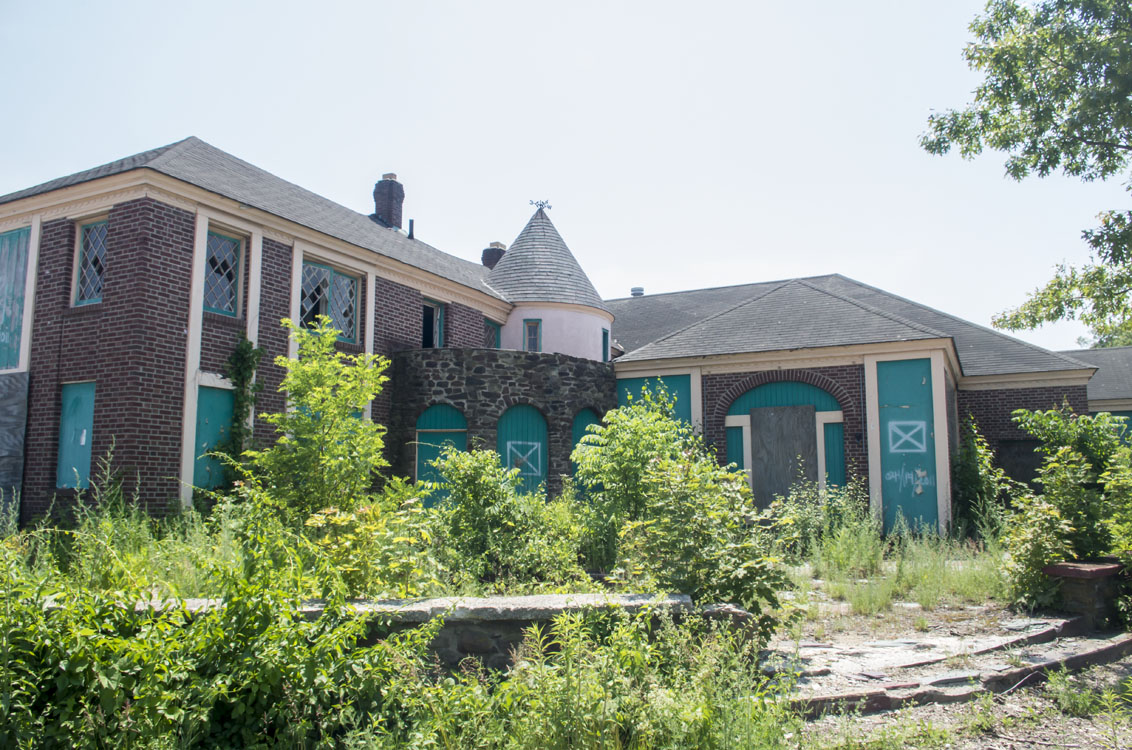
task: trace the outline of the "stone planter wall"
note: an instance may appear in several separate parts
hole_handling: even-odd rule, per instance
[[[1116,563],[1074,563],[1066,562],[1047,566],[1042,570],[1047,575],[1060,581],[1061,607],[1070,613],[1083,616],[1088,629],[1098,629],[1117,624],[1118,620],[1115,606],[1118,593],[1118,577],[1123,567]]]

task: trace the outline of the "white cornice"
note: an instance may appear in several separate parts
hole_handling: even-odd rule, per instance
[[[612,313],[601,309],[589,306],[570,303],[550,302],[523,301],[514,304],[513,309],[517,311],[524,307],[544,309],[556,309],[565,310],[590,314],[600,317],[612,324],[615,319]]]
[[[1118,399],[1090,399],[1088,402],[1089,411],[1094,412],[1106,411],[1110,412],[1115,411],[1132,411],[1132,398],[1122,398]]]
[[[1084,369],[1046,372],[974,376],[966,376],[959,379],[958,384],[959,390],[975,391],[984,390],[1000,390],[1010,388],[1029,388],[1086,385],[1096,369]]]
[[[493,318],[505,320],[513,306],[484,292],[391,258],[219,195],[147,168],[140,168],[0,205],[0,231],[30,225],[32,214],[40,213],[45,221],[94,213],[124,201],[147,196],[193,213],[200,209],[212,215],[227,215],[235,222],[260,226],[266,238],[291,246],[299,238],[316,248],[335,251],[351,257],[364,268],[383,278],[417,289],[440,301],[461,303],[481,311]]]
[[[886,355],[906,352],[912,354],[943,350],[949,370],[957,370],[953,343],[950,337],[915,341],[887,342],[872,344],[765,352],[744,353],[698,357],[671,358],[625,362],[619,359],[613,361],[618,377],[643,376],[654,372],[684,370],[693,367],[700,367],[704,375],[763,371],[781,369],[808,369],[824,367],[863,364],[865,355]]]

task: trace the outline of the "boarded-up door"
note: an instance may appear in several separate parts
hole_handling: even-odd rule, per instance
[[[196,487],[207,489],[215,488],[224,485],[224,471],[222,462],[207,454],[216,450],[218,446],[229,438],[233,414],[234,390],[201,386],[198,392],[198,404],[194,450],[195,456],[193,483]]]
[[[442,482],[443,478],[432,464],[450,447],[460,451],[467,451],[467,422],[462,413],[453,406],[445,404],[436,404],[425,410],[418,419],[416,425],[416,481]],[[449,496],[446,488],[439,488],[432,493],[426,501],[426,505],[434,505]]]
[[[95,382],[68,383],[62,386],[61,416],[57,468],[57,488],[83,488],[88,486],[90,472],[95,390]]]
[[[900,516],[913,528],[923,527],[934,529],[938,527],[937,477],[935,456],[931,361],[924,359],[877,362],[877,373],[882,480],[882,500],[885,530],[891,530]]]
[[[817,479],[817,450],[815,420],[815,407],[811,405],[754,408],[750,410],[751,430],[751,454],[752,486],[756,502],[764,508],[778,495],[785,495],[793,484],[801,478],[813,481]]]
[[[538,410],[528,405],[516,405],[507,410],[500,418],[497,428],[497,450],[505,467],[518,469],[523,492],[534,492],[546,481],[548,473],[548,430],[546,420]]]

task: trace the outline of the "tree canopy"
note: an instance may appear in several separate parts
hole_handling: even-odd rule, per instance
[[[989,148],[1007,153],[1006,174],[1019,180],[1031,175],[1042,177],[1057,172],[1089,181],[1128,175],[1132,156],[1132,4],[1127,0],[989,0],[984,12],[969,26],[976,39],[964,50],[969,66],[985,76],[967,107],[931,115],[920,145],[931,154],[946,154],[954,148],[967,159]],[[1090,327],[1098,346],[1132,343],[1132,210],[1106,210],[1099,215],[1100,226],[1082,231],[1091,253],[1089,262],[1080,266],[1058,265],[1054,277],[1017,308],[995,316],[994,325],[1011,330],[1029,329],[1055,320],[1078,319]]]

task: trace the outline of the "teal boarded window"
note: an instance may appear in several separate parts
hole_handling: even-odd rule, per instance
[[[303,265],[300,304],[300,319],[304,325],[314,325],[317,316],[326,315],[330,317],[333,326],[341,331],[340,340],[352,343],[357,340],[357,319],[358,279],[348,275],[342,274],[329,267],[321,264],[305,261]]]
[[[79,248],[77,261],[75,305],[91,304],[101,301],[106,262],[108,225],[107,220],[81,225],[79,232]]]
[[[812,405],[818,413],[840,411],[841,407],[836,398],[826,391],[813,385],[792,381],[781,381],[762,385],[745,392],[733,402],[727,413],[729,417],[749,417],[750,411],[756,408]],[[827,483],[837,485],[844,485],[846,478],[843,423],[824,423],[823,428],[824,466]],[[744,449],[742,427],[728,426],[726,430],[726,454],[728,463],[735,463],[739,468],[747,469],[749,461]]]
[[[548,475],[548,429],[546,420],[538,410],[528,405],[516,405],[504,412],[497,425],[497,450],[506,468],[518,468],[521,488],[524,492],[534,492],[545,483]]]
[[[501,348],[501,331],[502,327],[499,323],[485,319],[485,339],[484,344],[486,348],[498,349]]]
[[[691,375],[668,375],[661,377],[650,377],[628,378],[618,380],[618,403],[622,406],[627,404],[630,396],[635,400],[641,397],[642,389],[647,387],[653,393],[662,383],[671,398],[675,399],[674,410],[676,418],[691,425]]]
[[[209,454],[214,451],[229,438],[232,423],[234,403],[234,391],[229,389],[201,386],[198,390],[198,396],[194,450],[195,456],[193,476],[193,485],[198,488],[211,489],[222,486],[225,481],[223,463]]]
[[[524,319],[524,350],[532,352],[542,352],[541,326],[541,319]]]
[[[431,463],[440,457],[447,446],[462,451],[467,450],[467,422],[462,413],[452,405],[438,404],[428,407],[418,418],[416,424],[416,481],[442,482],[442,478]],[[431,498],[432,503],[442,498],[437,494]]]
[[[95,382],[65,383],[62,388],[59,442],[56,486],[60,488],[84,488],[88,486],[91,466],[95,388]]]
[[[25,228],[0,234],[0,370],[17,368],[19,364],[23,321],[24,296],[26,280],[28,248],[30,229]]]
[[[208,231],[204,286],[204,309],[213,312],[235,317],[237,313],[242,240]]]

